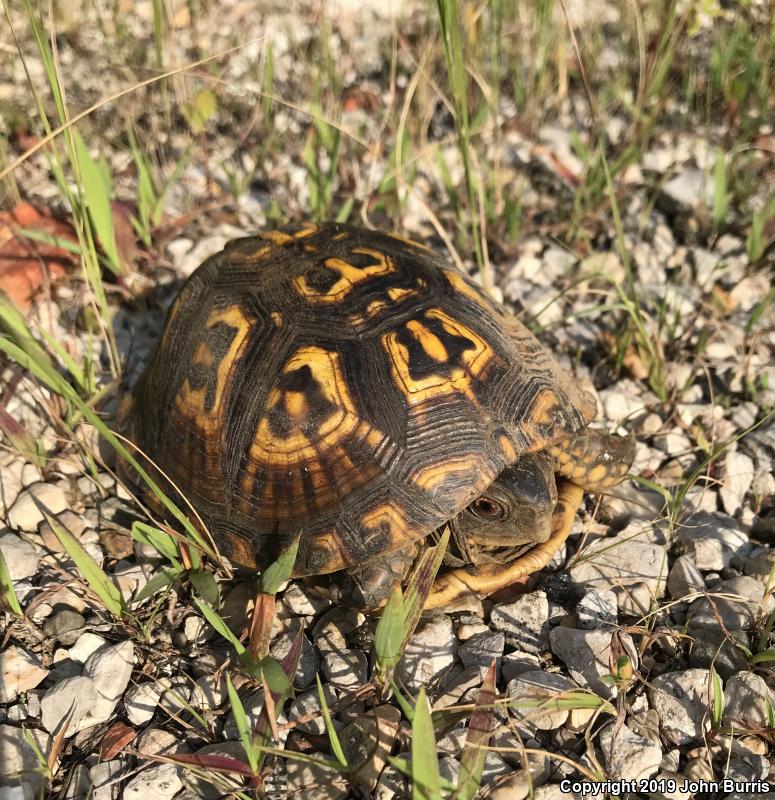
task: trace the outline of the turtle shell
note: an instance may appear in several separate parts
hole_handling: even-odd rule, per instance
[[[524,452],[540,450],[587,425],[596,405],[515,317],[429,248],[399,236],[334,224],[268,232],[232,241],[190,275],[172,306],[152,361],[136,386],[124,429],[179,489],[203,518],[221,552],[240,565],[262,568],[295,538],[300,537],[295,576],[329,573],[417,541],[456,515]]]

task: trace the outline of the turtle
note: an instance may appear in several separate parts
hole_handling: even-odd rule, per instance
[[[416,558],[449,525],[450,537],[441,572],[425,605],[445,605],[466,594],[486,595],[543,566],[568,534],[584,491],[602,492],[625,478],[633,459],[634,439],[589,426],[596,414],[596,398],[565,370],[517,317],[432,248],[400,235],[333,222],[284,227],[236,239],[201,264],[186,280],[170,308],[154,355],[120,409],[119,426],[164,477],[195,509],[221,554],[238,567],[260,572],[297,542],[292,576],[309,580],[344,604],[367,609],[383,606],[394,586],[403,582]]]

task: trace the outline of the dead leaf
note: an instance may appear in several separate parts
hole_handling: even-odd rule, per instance
[[[136,234],[131,222],[132,208],[127,203],[113,200],[111,206],[116,246],[122,266],[129,269],[133,265],[138,251]]]
[[[122,722],[115,722],[108,730],[103,738],[100,749],[100,756],[101,760],[106,761],[113,759],[138,736],[138,731],[134,728]]]
[[[19,229],[26,229],[77,244],[77,238],[71,226],[54,218],[46,211],[41,212],[27,202],[22,202],[11,211],[0,213],[0,288],[22,312],[29,309],[37,292],[46,281],[51,281],[63,276],[67,267],[77,264],[77,257],[63,248],[50,244],[33,240],[19,233]]]

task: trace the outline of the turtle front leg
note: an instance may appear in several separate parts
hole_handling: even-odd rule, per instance
[[[631,434],[626,437],[616,436],[605,430],[586,428],[578,433],[564,438],[550,446],[549,452],[556,462],[556,473],[572,481],[586,490],[592,492],[602,491],[619,483],[623,480],[633,462],[635,451],[635,437]]]
[[[318,590],[334,602],[350,607],[366,610],[375,610],[384,606],[394,586],[403,584],[417,556],[417,545],[385,554],[324,577],[328,579],[325,592],[321,591],[320,580],[312,579]]]
[[[513,583],[518,579],[544,568],[569,536],[577,510],[581,502],[584,490],[572,481],[563,480],[558,483],[558,500],[553,514],[551,535],[546,541],[534,547],[522,556],[507,564],[488,564],[480,566],[473,572],[462,569],[454,569],[436,578],[424,608],[429,609],[442,607],[461,597],[472,594],[486,596]]]

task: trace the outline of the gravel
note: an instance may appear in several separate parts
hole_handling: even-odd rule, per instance
[[[649,703],[659,715],[662,732],[668,740],[678,745],[685,745],[701,739],[704,731],[708,729],[710,721],[707,711],[707,696],[710,674],[708,670],[698,669],[690,669],[682,672],[665,673],[653,679],[648,690]]]
[[[613,176],[622,227],[614,226],[608,206],[589,204],[585,152],[598,136],[577,81],[570,79],[545,110],[524,117],[511,92],[501,92],[499,136],[489,120],[477,134],[503,190],[485,198],[495,287],[598,401],[598,421],[637,434],[634,480],[583,503],[569,539],[544,572],[493,596],[422,615],[395,673],[396,686],[411,705],[422,688],[432,703],[442,776],[455,782],[485,672],[495,660],[497,696],[481,794],[500,800],[581,798],[558,783],[601,768],[609,778],[774,780],[768,730],[774,698],[768,661],[751,658],[775,646],[766,622],[774,606],[769,581],[775,558],[775,425],[766,416],[775,405],[775,323],[771,301],[772,247],[751,264],[750,216],[767,210],[773,173],[758,160],[772,151],[772,129],[743,110],[708,120],[671,96],[661,110],[644,155]],[[252,727],[265,707],[264,688],[206,617],[189,582],[191,551],[184,558],[185,576],[161,588],[170,559],[132,537],[133,522],[147,519],[115,477],[115,464],[92,427],[3,359],[0,363],[0,548],[25,619],[4,612],[0,675],[0,798],[220,797],[245,788],[232,776],[217,788],[189,769],[136,756],[194,752],[245,760],[225,675],[233,681]],[[118,281],[105,273],[114,334],[131,384],[148,360],[175,292],[185,277],[230,239],[275,223],[308,218],[314,197],[309,164],[331,165],[323,134],[301,113],[274,105],[272,139],[255,98],[272,73],[273,92],[306,109],[305,89],[322,85],[306,56],[326,52],[336,92],[322,94],[321,111],[382,150],[366,157],[345,134],[333,172],[332,197],[320,214],[335,215],[346,198],[377,228],[395,224],[412,237],[443,248],[437,231],[457,232],[466,209],[449,203],[448,186],[465,178],[449,114],[418,70],[417,35],[430,26],[418,5],[341,0],[320,9],[252,10],[237,0],[225,0],[191,20],[185,3],[171,10],[164,62],[182,64],[251,39],[262,39],[220,59],[213,117],[192,135],[190,119],[204,84],[191,72],[183,101],[158,114],[161,94],[138,90],[120,101],[131,117],[161,186],[181,157],[151,249],[134,240],[130,267]],[[286,658],[299,625],[305,630],[292,698],[278,700],[279,746],[325,760],[333,757],[316,685],[319,678],[351,769],[348,774],[291,759],[269,759],[263,790],[269,798],[408,797],[413,789],[389,757],[411,758],[412,724],[394,690],[374,685],[376,615],[365,615],[320,598],[306,582],[293,579],[279,595],[270,638],[272,658]],[[111,48],[111,21],[82,25],[78,11],[58,14],[57,43],[72,109],[81,109],[147,76],[155,21],[142,3]],[[52,274],[24,312],[31,327],[56,343],[105,390],[99,410],[109,419],[123,393],[113,391],[108,354],[90,329],[91,297],[79,273]],[[126,150],[126,119],[113,102],[91,113],[83,136],[112,173],[115,204],[136,214],[137,170]],[[596,73],[609,74],[630,57],[614,44],[624,16],[616,3],[569,3],[575,26],[597,25]],[[8,108],[34,118],[20,59],[12,59],[0,85],[0,137],[13,161],[36,130],[16,127]],[[120,620],[111,617],[60,543],[46,513],[71,533],[131,608]],[[254,575],[217,570],[220,611],[237,637],[246,636],[258,587]],[[15,173],[17,190],[34,206],[61,212],[62,202],[47,161],[33,154]],[[395,134],[384,111],[403,107],[408,86],[416,90],[405,151],[413,181],[392,186]],[[725,7],[717,14],[694,14],[686,48],[710,58],[709,42],[732,15]],[[652,363],[610,282],[631,290],[663,363]],[[722,224],[713,222],[716,154],[727,148],[730,205]],[[631,120],[624,111],[604,122],[612,164],[630,143]],[[613,702],[617,715],[552,703],[561,693],[587,690]],[[711,668],[721,677],[724,693],[722,729],[711,732]],[[55,742],[58,756],[49,781],[25,737],[33,737],[45,758]],[[8,418],[19,426],[36,448],[16,447],[6,434]],[[3,250],[11,229],[0,214],[0,288],[5,280]],[[483,38],[488,9],[471,22],[469,45]],[[416,132],[435,149],[432,158],[414,149]],[[756,130],[749,141],[733,142],[742,121]],[[471,247],[459,248],[466,267],[476,274]],[[29,58],[34,78],[44,80],[40,63]],[[502,221],[513,212],[516,241]],[[133,740],[111,751],[113,735]],[[688,798],[679,790],[648,796]],[[22,46],[35,47],[21,24]],[[522,745],[536,752],[523,764]]]

